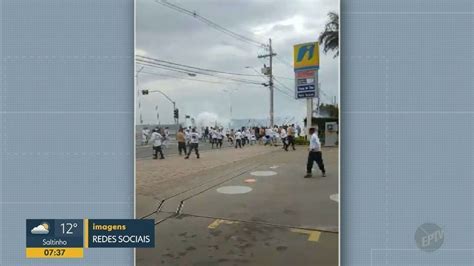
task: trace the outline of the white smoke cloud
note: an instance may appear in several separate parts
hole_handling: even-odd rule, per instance
[[[229,120],[225,118],[220,118],[216,113],[208,112],[202,112],[197,115],[196,120],[196,125],[198,128],[207,127],[214,127],[216,124],[220,127],[225,127],[229,124]]]

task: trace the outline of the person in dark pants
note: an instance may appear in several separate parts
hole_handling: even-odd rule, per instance
[[[205,130],[204,131],[204,141],[206,141],[209,136],[209,127],[206,126]]]
[[[151,136],[150,141],[153,145],[154,154],[153,155],[153,159],[158,159],[158,152],[160,155],[160,159],[165,159],[165,158],[162,151],[162,142],[163,138],[161,134],[159,133],[159,129],[153,129],[153,132]]]
[[[198,149],[199,139],[199,134],[197,133],[195,128],[193,128],[191,133],[190,134],[190,148],[185,159],[189,159],[189,157],[191,153],[193,150],[194,149],[198,160],[200,157]]]
[[[319,139],[316,132],[315,133],[315,128],[310,128],[309,132],[310,138],[310,142],[308,158],[307,163],[307,174],[303,177],[307,178],[312,177],[312,171],[313,163],[316,161],[320,170],[321,170],[323,178],[325,175],[326,177],[326,173],[322,157],[321,146]]]
[[[293,150],[297,150],[295,148],[295,131],[294,124],[293,124],[289,127],[288,128],[287,132],[288,138],[287,136],[288,142],[288,148],[291,144]]]
[[[238,148],[242,148],[242,134],[240,130],[238,130],[235,134],[235,148],[240,147]]]
[[[223,140],[225,135],[224,134],[223,129],[219,129],[217,133],[217,144],[219,149],[222,148]]]
[[[184,151],[185,156],[187,154],[186,147],[186,142],[185,135],[182,128],[180,128],[176,136],[176,140],[178,141],[178,147],[179,155],[181,156]]]

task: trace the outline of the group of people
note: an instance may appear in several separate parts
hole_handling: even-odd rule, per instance
[[[163,146],[168,149],[168,144],[170,139],[169,128],[165,127],[164,129],[158,127],[153,129],[151,134],[149,128],[142,128],[142,145],[152,144],[153,152],[153,159],[158,159],[158,155],[160,156],[159,159],[165,159],[163,151]],[[186,154],[185,159],[188,159],[192,151],[194,150],[198,159],[200,158],[199,153],[198,146],[201,135],[197,132],[195,128],[190,128],[185,130],[182,128],[180,128],[176,135],[176,139],[178,142],[178,147],[179,155]]]
[[[273,146],[277,146],[281,142],[283,147],[287,152],[290,145],[295,150],[295,136],[301,136],[301,127],[293,125],[288,125],[269,127],[250,127],[252,128],[243,127],[239,129],[227,129],[224,134],[224,128],[214,127],[207,127],[202,129],[204,141],[208,141],[211,143],[212,147],[221,148],[224,138],[227,138],[227,142],[237,148],[243,148],[246,144],[253,145],[257,143]]]
[[[142,130],[142,134],[141,143],[143,145],[147,145],[147,144],[152,142],[151,138],[154,132],[156,132],[160,134],[162,142],[162,145],[168,146],[170,138],[170,132],[168,127],[162,128],[158,127],[152,130],[151,131],[148,127],[144,127]]]
[[[289,146],[295,151],[295,136],[301,136],[301,128],[292,125],[288,125],[269,127],[255,127],[249,128],[243,127],[236,130],[232,129],[228,129],[224,132],[224,128],[214,127],[210,127],[202,128],[201,133],[195,128],[180,128],[176,134],[176,139],[178,143],[178,151],[180,156],[185,155],[185,159],[189,159],[190,155],[194,151],[198,160],[200,158],[199,149],[199,144],[200,140],[207,141],[211,144],[212,149],[216,148],[221,149],[225,138],[227,138],[228,144],[236,148],[243,148],[246,144],[253,145],[257,143],[265,145],[276,146],[281,142],[284,150],[288,152]],[[142,130],[142,146],[151,143],[153,148],[153,159],[163,159],[165,158],[163,152],[163,145],[167,148],[170,135],[168,127],[163,128],[154,128],[151,133],[147,127]],[[310,144],[307,165],[307,173],[305,177],[311,177],[313,163],[316,162],[324,177],[325,175],[325,169],[322,157],[321,146],[317,132],[314,128],[310,128],[309,133]]]

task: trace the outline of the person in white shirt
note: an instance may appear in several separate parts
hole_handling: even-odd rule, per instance
[[[242,149],[242,134],[240,130],[238,130],[235,134],[235,147],[236,149],[238,145],[240,149],[241,147]]]
[[[278,127],[274,127],[272,131],[273,135],[272,138],[273,145],[277,146],[279,139],[280,135],[279,134],[279,129]]]
[[[246,128],[242,127],[240,133],[241,131],[240,140],[241,138],[241,143],[242,147],[245,147],[246,141],[246,136],[245,129]]]
[[[149,135],[148,129],[146,127],[142,129],[142,138],[141,142],[142,146],[147,144]]]
[[[245,130],[244,136],[245,134],[245,141],[248,145],[250,143],[251,133],[250,134],[250,130],[251,129],[247,128]]]
[[[163,144],[166,149],[168,148],[169,141],[170,137],[169,138],[170,133],[169,132],[169,128],[167,127],[166,126],[164,130],[163,134],[164,132]]]
[[[214,146],[215,144],[217,149],[218,145],[218,135],[219,133],[217,128],[211,128],[211,146],[213,150]]]
[[[272,141],[273,133],[271,128],[266,128],[265,131],[265,139],[264,146],[269,145],[271,146],[272,145]]]
[[[219,129],[219,131],[217,133],[217,142],[216,146],[218,146],[218,148],[221,148],[223,143],[223,140],[225,135],[223,131],[223,129]]]
[[[318,164],[319,169],[321,170],[323,178],[325,175],[326,177],[326,173],[322,157],[321,144],[316,131],[314,127],[309,129],[310,141],[309,152],[307,164],[307,172],[305,176],[303,177],[307,178],[312,177],[312,169],[314,161]]]
[[[281,128],[280,135],[281,140],[283,145],[283,149],[286,151],[288,151],[288,144],[287,137],[288,137],[285,129],[283,128]]]
[[[185,134],[186,146],[190,147],[188,146],[190,146],[190,142],[191,138],[190,137],[190,133],[189,129],[185,129],[185,133],[184,131]]]
[[[250,145],[256,144],[257,142],[256,136],[257,135],[253,134],[250,136]]]
[[[187,155],[185,158],[185,159],[189,159],[189,157],[193,149],[194,149],[198,160],[200,157],[198,148],[199,144],[199,140],[201,136],[197,133],[195,128],[194,127],[189,135],[190,139],[190,147]]]
[[[227,138],[228,143],[230,140],[230,133],[229,129],[226,129],[226,133],[225,134]]]
[[[159,133],[159,129],[153,129],[153,133],[151,135],[150,142],[152,143],[154,152],[153,157],[153,159],[157,159],[158,157],[158,153],[160,153],[160,159],[165,159],[165,158],[162,151],[162,140],[163,138],[161,134]]]

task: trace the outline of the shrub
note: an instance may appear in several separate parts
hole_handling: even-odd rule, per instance
[[[309,141],[307,140],[305,140],[305,138],[301,136],[296,138],[295,139],[295,144],[298,145],[309,145]]]

